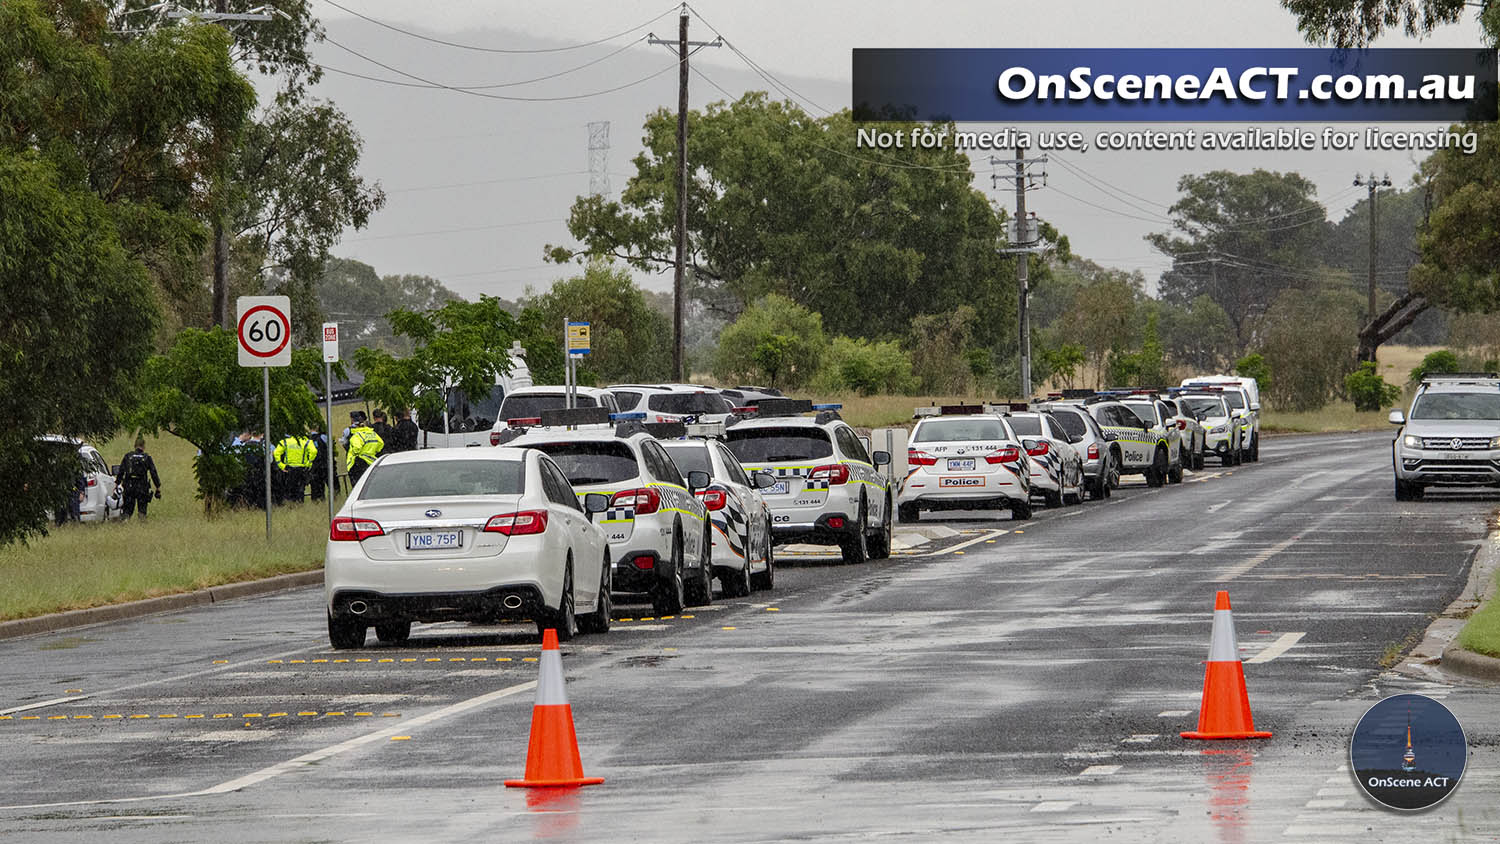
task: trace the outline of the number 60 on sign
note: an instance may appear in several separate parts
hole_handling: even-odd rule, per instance
[[[287,366],[291,361],[290,299],[285,296],[262,296],[258,297],[239,297],[236,301],[237,316],[236,325],[239,365],[256,367]]]

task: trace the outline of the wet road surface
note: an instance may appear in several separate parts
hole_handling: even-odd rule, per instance
[[[656,619],[645,605],[618,606],[615,630],[564,645],[564,664],[586,772],[608,781],[577,793],[527,793],[500,786],[523,770],[538,648],[530,625],[418,627],[407,646],[333,652],[326,644],[319,590],[312,589],[0,643],[7,681],[0,697],[0,838],[30,841],[562,841],[745,842],[799,840],[1124,841],[1476,840],[1500,836],[1496,744],[1500,699],[1491,689],[1414,680],[1381,668],[1463,589],[1470,560],[1500,498],[1456,492],[1398,504],[1391,494],[1388,434],[1267,439],[1260,464],[1203,471],[1162,490],[1132,484],[1111,498],[1013,523],[1003,514],[942,513],[902,532],[901,557],[856,568],[811,553],[784,554],[776,590]],[[1366,804],[1347,771],[1347,738],[1359,716],[1378,698],[1410,690],[1443,698],[1466,727],[1473,755],[1456,794],[1431,813],[1399,817]],[[1176,734],[1195,725],[1216,589],[1230,591],[1256,725],[1276,735],[1262,742],[1187,742]]]

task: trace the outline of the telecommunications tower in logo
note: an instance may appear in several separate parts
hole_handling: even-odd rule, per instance
[[[1465,735],[1456,718],[1442,703],[1422,695],[1404,694],[1387,698],[1374,705],[1360,720],[1351,739],[1351,768],[1362,790],[1373,800],[1388,808],[1411,811],[1425,809],[1443,801],[1457,786],[1466,766],[1467,748]]]

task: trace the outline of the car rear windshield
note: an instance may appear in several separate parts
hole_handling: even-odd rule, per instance
[[[400,498],[432,498],[437,497],[515,495],[524,491],[523,462],[519,460],[486,459],[482,460],[434,460],[418,462],[384,463],[372,467],[360,494],[360,500],[376,500]]]
[[[913,438],[912,442],[990,441],[1004,440],[1008,438],[1004,425],[999,419],[979,419],[949,419],[928,421],[919,425]]]
[[[1412,409],[1410,419],[1449,420],[1500,420],[1500,393],[1446,393],[1427,393],[1418,398]]]
[[[663,393],[650,396],[647,405],[650,410],[669,414],[720,414],[726,412],[724,403],[716,393]]]
[[[615,483],[633,479],[642,473],[632,450],[624,442],[560,442],[525,445],[530,448],[535,448],[549,454],[571,483],[577,485]]]
[[[683,476],[693,471],[700,471],[713,475],[712,469],[706,446],[700,442],[695,443],[662,443],[663,446]]]
[[[828,457],[833,454],[832,443],[827,432],[820,428],[756,428],[739,430],[731,429],[726,433],[726,443],[733,454],[743,463],[757,463],[813,460]]]
[[[1178,398],[1179,404],[1185,404],[1194,411],[1197,416],[1222,416],[1226,413],[1219,400],[1214,398],[1192,397]]]
[[[641,391],[613,390],[612,394],[615,398],[619,408],[622,411],[628,411],[636,407],[639,403],[642,397]]]
[[[1010,427],[1017,436],[1040,436],[1042,432],[1040,417],[1034,416],[1012,416],[1008,418]]]
[[[1071,438],[1081,438],[1087,435],[1088,431],[1087,426],[1079,412],[1059,409],[1053,411],[1052,415]]]
[[[531,418],[540,417],[542,411],[566,408],[566,396],[561,394],[551,395],[544,394],[530,395],[520,395],[512,394],[505,399],[501,409],[503,419]],[[593,397],[581,394],[576,396],[576,407],[598,407],[597,401]]]

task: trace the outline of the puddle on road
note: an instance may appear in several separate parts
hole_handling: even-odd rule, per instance
[[[1217,833],[1217,839],[1225,844],[1240,844],[1246,840],[1246,833],[1249,828],[1249,794],[1254,751],[1243,749],[1207,749],[1200,752],[1205,764],[1204,775],[1208,788],[1208,813],[1210,821]]]
[[[534,788],[527,789],[526,802],[535,822],[532,839],[548,839],[569,836],[578,827],[581,796],[578,789]]]

